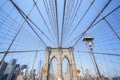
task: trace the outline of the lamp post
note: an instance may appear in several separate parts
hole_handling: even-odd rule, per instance
[[[96,72],[98,76],[98,80],[100,79],[101,80],[101,75],[97,64],[96,59],[93,52],[94,46],[93,42],[94,38],[88,35],[86,35],[83,40],[84,41],[85,41],[87,48],[91,51],[90,56],[91,54],[91,58],[93,61],[94,66],[96,70]]]

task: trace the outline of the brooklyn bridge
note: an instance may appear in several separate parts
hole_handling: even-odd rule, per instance
[[[120,0],[0,0],[0,80],[120,80]]]

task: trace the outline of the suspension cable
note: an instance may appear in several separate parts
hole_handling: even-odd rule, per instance
[[[117,7],[110,12],[102,18],[92,25],[90,28],[91,29],[96,25],[99,23],[111,14],[115,11],[120,8],[120,6]],[[73,41],[77,39],[77,37],[78,39],[80,35],[78,36],[69,42],[68,44]],[[81,33],[81,35],[82,35],[82,34]]]
[[[47,51],[45,50],[10,50],[12,51],[8,51],[8,53],[25,53],[34,52],[38,52]],[[2,54],[6,52],[7,51],[1,51],[0,54]]]
[[[48,4],[43,0],[43,1],[47,15],[52,28],[53,28],[54,24],[52,23],[52,19],[51,19],[49,11],[50,11],[48,7]],[[55,36],[55,32],[52,33],[54,33],[54,37]],[[52,30],[54,31],[54,29]],[[57,40],[57,39],[56,38],[56,40]]]
[[[46,1],[47,9],[48,7],[49,12],[49,16],[51,16],[51,21],[53,25],[52,27],[54,35],[55,35],[56,41],[58,43],[57,30],[56,18],[56,14],[54,13],[56,13],[55,8],[55,0],[48,0],[48,1],[47,3],[47,0],[45,0],[44,3]],[[48,3],[49,2],[49,5]]]
[[[111,53],[99,52],[93,52],[94,54],[98,54],[111,56],[120,56],[120,53],[115,54],[117,53]],[[79,50],[78,52],[90,53],[90,51],[81,51]]]
[[[120,40],[120,37],[114,29],[112,25],[110,24],[106,18],[105,18],[104,17],[102,14],[99,15],[103,17],[102,18],[104,18],[104,19],[104,20],[111,29],[118,39]],[[99,14],[100,10],[98,10],[98,8],[94,5],[93,6]]]
[[[81,35],[78,40],[74,43],[73,48],[85,34],[91,27],[100,15],[106,8],[109,4],[111,1],[112,0],[109,0],[105,5],[103,8],[95,18],[88,27],[82,34],[79,35]]]
[[[24,19],[26,18],[31,22],[32,22],[35,27],[48,39],[50,40],[48,41],[50,41],[54,44],[49,38],[48,36],[47,38],[47,35],[34,23],[22,10],[12,1],[14,6],[15,6],[18,11]],[[41,40],[46,47],[47,45],[38,34],[28,21],[26,20],[27,23],[30,27],[40,40],[40,42]],[[35,6],[34,4],[33,7]]]
[[[58,19],[58,15],[57,4],[57,0],[55,0],[55,7],[56,11],[55,9],[56,13],[56,23],[57,29],[57,33],[58,39],[57,37],[58,41],[58,47],[59,45],[59,32]]]
[[[54,39],[54,38],[51,31],[50,32],[50,28],[49,28],[47,23],[44,18],[36,2],[34,1],[36,0],[33,0],[34,3],[40,15],[46,26],[52,38]]]
[[[65,12],[66,4],[66,0],[64,0],[64,3],[63,12],[62,25],[61,38],[61,45],[62,47],[63,35],[64,23]]]
[[[99,20],[94,24],[93,24],[91,28],[96,25],[107,17],[115,11],[120,8],[120,6],[117,7],[110,12]]]
[[[84,18],[89,10],[93,4],[95,0],[91,2],[91,3],[83,15],[75,26],[71,32],[68,36],[69,39],[71,36],[74,32],[80,23]],[[72,24],[71,22],[70,26]]]
[[[65,21],[65,28],[63,32],[63,38],[65,43],[65,41],[66,37],[69,32],[68,32],[70,29],[69,25],[68,25],[70,20],[72,16],[72,13],[73,15],[75,11],[73,10],[75,10],[77,5],[76,3],[75,8],[73,7],[75,3],[75,2],[74,0],[70,0],[68,6],[66,6],[67,9],[66,12],[65,16],[66,14]],[[77,0],[76,2],[77,3]]]
[[[23,26],[26,21],[27,18],[25,18],[23,22],[20,26],[17,32],[13,38],[8,48],[4,54],[4,55],[0,63],[0,65],[1,65],[5,58],[8,53],[8,52],[16,39],[21,30]],[[32,8],[28,15],[29,16],[33,8]],[[12,0],[9,1],[14,2]]]
[[[28,16],[24,15],[23,11],[20,9],[19,8],[12,0],[10,0],[14,6],[18,11],[28,24],[33,31],[40,40],[40,42],[41,40],[46,47],[47,45],[46,44],[41,38],[38,34],[33,28],[29,22],[26,20],[29,19]],[[32,9],[33,9],[35,5],[33,5]],[[32,11],[32,10],[31,9],[31,11]],[[42,31],[42,33],[43,33],[43,32]]]
[[[76,16],[77,16],[77,13],[82,3],[82,0],[81,0],[78,6],[76,11],[75,12],[75,13],[71,19],[70,23],[67,25],[70,26],[72,25],[74,21]],[[71,33],[75,32],[74,31],[74,28],[77,26],[75,26],[72,31],[68,36],[69,36],[68,39],[70,37]],[[85,12],[83,16],[86,15],[87,12]],[[78,23],[82,22],[81,21],[80,19]],[[83,19],[83,17],[80,18]]]

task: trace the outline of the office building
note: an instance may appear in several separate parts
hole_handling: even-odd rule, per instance
[[[0,67],[0,80],[1,80],[4,73],[8,64],[7,62],[3,61],[2,65]]]
[[[4,73],[3,78],[5,80],[11,80],[12,76],[14,72],[16,63],[16,59],[11,59],[7,66],[7,67]]]

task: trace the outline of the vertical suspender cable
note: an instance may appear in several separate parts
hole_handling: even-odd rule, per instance
[[[64,0],[64,3],[63,12],[62,25],[61,38],[61,42],[60,46],[62,46],[63,36],[64,24],[65,11],[66,5],[66,0]]]

